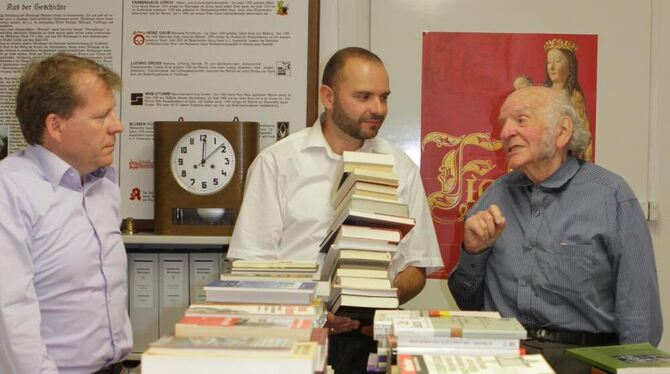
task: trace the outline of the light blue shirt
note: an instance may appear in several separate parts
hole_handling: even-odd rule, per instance
[[[131,351],[132,334],[126,306],[127,284],[127,259],[120,232],[120,194],[111,168],[104,168],[85,176],[83,186],[78,172],[61,159],[41,146],[28,146],[25,150],[10,156],[0,162],[0,373],[91,373],[111,363],[120,361]]]
[[[621,343],[648,342],[658,345],[663,331],[658,282],[651,238],[639,202],[630,188],[622,178],[592,163],[583,163],[570,156],[557,172],[545,181],[535,185],[520,172],[512,172],[494,181],[467,216],[488,208],[493,203],[498,205],[506,219],[506,228],[492,247],[479,255],[471,255],[461,249],[459,265],[449,277],[449,288],[461,308],[495,310],[507,317],[517,317],[525,326],[593,333],[617,333]]]

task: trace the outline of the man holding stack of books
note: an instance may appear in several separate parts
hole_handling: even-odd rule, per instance
[[[353,47],[340,50],[331,57],[324,70],[320,95],[325,111],[315,125],[292,135],[262,151],[253,163],[249,171],[244,200],[235,228],[227,257],[234,259],[297,260],[316,260],[320,246],[334,220],[334,210],[330,203],[330,195],[344,151],[354,151],[391,154],[394,159],[394,170],[399,179],[398,196],[409,207],[409,216],[416,218],[416,225],[400,242],[389,269],[389,276],[398,291],[398,300],[402,304],[415,296],[424,288],[426,273],[443,265],[418,169],[409,157],[386,141],[376,137],[387,113],[387,100],[390,93],[388,75],[382,61],[369,50]],[[368,355],[376,346],[369,326],[361,326],[359,321],[329,314],[327,325],[330,329],[329,364],[338,372],[351,373],[365,371]]]

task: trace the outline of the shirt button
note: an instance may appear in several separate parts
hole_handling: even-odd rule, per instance
[[[521,280],[520,283],[521,286],[524,287],[528,284],[527,283],[525,280]]]

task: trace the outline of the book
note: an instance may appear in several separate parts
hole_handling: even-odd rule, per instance
[[[315,296],[317,284],[316,282],[308,281],[272,280],[216,280],[209,283],[205,288],[207,295],[207,301],[214,301],[234,303],[257,303],[274,304],[311,304]]]
[[[141,356],[141,373],[146,374],[180,374],[184,373],[215,374],[230,372],[241,373],[249,373],[310,374],[320,370],[319,349],[317,342],[294,342],[289,350],[282,349],[273,352],[265,348],[250,348],[246,354],[228,354],[222,349],[173,349],[169,351],[150,348]]]
[[[313,328],[309,341],[317,343],[318,347],[317,350],[317,361],[320,362],[317,369],[315,369],[315,372],[324,372],[327,365],[327,359],[329,336],[329,329],[324,327],[319,328]]]
[[[297,340],[286,338],[250,337],[214,337],[186,336],[171,336],[164,336],[154,342],[150,343],[150,347],[154,353],[179,354],[208,354],[215,353],[211,350],[220,350],[215,354],[227,354],[242,355],[247,354],[256,355],[260,353],[264,355],[268,354],[279,353],[284,354],[292,348]],[[189,350],[185,352],[181,350]]]
[[[333,285],[331,289],[331,297],[335,298],[341,294],[367,296],[390,297],[397,296],[397,288],[393,287],[389,279],[352,277],[336,277],[333,282]]]
[[[329,310],[335,314],[349,317],[365,323],[372,322],[374,315],[376,309],[394,309],[398,308],[399,304],[397,297],[377,297],[341,294],[330,303]]]
[[[341,202],[348,199],[354,194],[364,196],[390,200],[391,201],[400,202],[399,198],[397,195],[397,186],[366,182],[359,180],[354,180],[353,184],[349,186],[343,184],[331,198],[330,202],[332,207],[335,208],[340,205]],[[349,176],[356,176],[352,171]]]
[[[341,175],[344,173],[350,172],[357,168],[393,173],[395,161],[391,154],[367,152],[349,151],[344,151],[342,154],[342,163],[336,175]]]
[[[318,266],[315,261],[270,261],[248,260],[235,260],[232,264],[232,270],[239,270],[243,269],[248,270],[271,271],[285,270],[290,271],[299,271],[312,272],[316,271]]]
[[[397,245],[402,238],[402,232],[396,228],[372,227],[361,225],[353,225],[343,224],[335,230],[329,232],[320,244],[320,252],[325,253],[329,251],[330,247],[334,244],[341,248],[358,249],[384,251],[395,252]]]
[[[402,217],[406,218],[409,217],[409,210],[407,205],[399,200],[395,201],[353,194],[350,198],[342,201],[335,210],[335,215],[336,217],[340,216],[343,212],[351,210],[370,213]]]
[[[227,316],[232,317],[236,316],[255,317],[279,317],[308,318],[319,319],[324,313],[324,305],[321,298],[315,298],[311,305],[295,305],[273,304],[249,304],[215,303],[193,304],[185,311],[184,316],[196,316],[200,317],[209,316],[217,316],[222,317]]]
[[[318,270],[318,264],[314,261],[279,261],[235,260],[232,264],[229,274],[226,274],[220,278],[225,280],[227,275],[235,276],[240,275],[256,277],[263,276],[281,278],[303,278],[308,281]]]
[[[436,337],[414,336],[389,336],[389,345],[399,354],[432,355],[509,355],[515,356],[520,354],[521,346],[519,339],[486,339],[454,337]]]
[[[524,327],[514,318],[501,318],[497,319],[491,318],[453,316],[455,317],[423,317],[408,319],[397,318],[393,320],[392,334],[398,336],[433,336],[456,337],[498,339],[527,339],[527,333]]]
[[[200,317],[185,316],[174,327],[176,336],[225,337],[271,337],[290,338],[302,340],[306,340],[310,337],[312,329],[312,320],[305,318],[249,317],[216,317],[212,316]]]
[[[441,374],[446,373],[491,374],[503,373],[516,374],[554,374],[554,372],[545,359],[539,354],[530,354],[521,356],[459,356],[437,355],[398,355],[397,364],[399,374]]]
[[[360,264],[342,264],[336,268],[334,275],[337,277],[358,277],[377,278],[388,279],[388,270],[386,267],[369,264],[370,265]]]
[[[661,350],[648,343],[638,343],[634,344],[627,344],[608,346],[590,347],[570,348],[565,351],[567,355],[587,363],[611,373],[625,373],[630,374],[645,373],[670,373],[670,353]]]
[[[388,269],[390,265],[393,256],[391,252],[350,249],[341,249],[338,245],[333,245],[326,255],[321,269],[320,278],[323,281],[331,279],[334,272],[338,265],[343,264],[357,263],[376,264],[384,267]]]
[[[343,209],[340,214],[336,216],[328,231],[327,238],[332,231],[337,231],[342,224],[376,227],[396,228],[401,231],[404,238],[415,225],[415,219],[410,217],[403,217],[384,214],[373,213],[351,209]]]
[[[374,321],[374,327],[373,336],[376,341],[384,341],[389,334],[392,328],[393,319],[411,319],[423,317],[441,317],[464,316],[475,317],[494,318],[498,319],[502,317],[498,312],[490,311],[461,311],[457,310],[453,311],[447,310],[379,310],[375,312]]]
[[[393,188],[396,192],[399,185],[399,180],[396,174],[391,171],[383,171],[373,170],[365,167],[361,168],[359,167],[336,175],[336,179],[331,194],[331,199],[334,199],[338,193],[344,194],[357,184],[362,183],[373,184],[390,188]]]
[[[365,239],[394,244],[398,244],[402,238],[402,233],[398,230],[393,228],[373,227],[343,224],[339,229],[335,239],[336,244],[345,239]]]

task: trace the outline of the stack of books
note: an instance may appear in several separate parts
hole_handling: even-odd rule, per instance
[[[375,316],[375,338],[380,342],[377,354],[377,361],[390,369],[394,364],[399,373],[485,373],[511,372],[518,373],[539,373],[546,374],[554,372],[541,355],[526,355],[519,341],[527,338],[527,330],[514,318],[503,318],[496,312],[427,310],[429,311],[401,311],[378,311]]]
[[[227,281],[231,280],[238,281],[252,280],[275,281],[279,280],[317,282],[316,295],[326,301],[330,293],[330,283],[323,281],[319,281],[319,266],[317,261],[306,261],[286,260],[282,261],[260,260],[235,260],[220,277],[221,280]]]
[[[373,336],[377,343],[377,354],[375,358],[378,372],[388,369],[397,362],[399,344],[397,336],[393,335],[394,320],[421,320],[427,318],[475,317],[479,318],[501,319],[499,312],[479,311],[418,310],[379,310],[375,312]],[[400,339],[400,352],[431,355],[432,354],[441,354],[445,352],[461,354],[478,354],[482,346],[494,347],[501,342],[491,344],[481,341],[482,339],[444,338],[405,336]],[[506,340],[501,344],[504,348],[503,352],[518,355],[520,350],[520,341],[516,340]],[[482,353],[492,355],[502,351],[491,349]],[[369,368],[368,372],[375,372]],[[369,362],[369,367],[374,364]]]
[[[331,204],[335,212],[335,218],[325,238],[321,244],[320,249],[325,256],[320,275],[320,280],[331,282],[329,311],[365,322],[372,322],[375,309],[393,309],[398,308],[397,289],[393,287],[388,275],[388,270],[399,243],[414,225],[414,220],[409,215],[409,208],[397,196],[398,179],[394,172],[394,159],[392,155],[360,152],[343,152],[341,167],[336,174],[331,196]]]
[[[519,356],[521,352],[520,340],[524,340],[528,337],[525,328],[514,318],[492,318],[476,316],[455,316],[403,318],[397,318],[393,319],[389,345],[397,354],[434,355],[498,355]]]
[[[206,299],[204,303],[191,304],[174,327],[174,336],[165,336],[152,344],[142,357],[142,373],[162,373],[185,372],[188,365],[192,365],[191,369],[208,367],[201,372],[214,372],[226,366],[238,372],[242,370],[276,372],[322,372],[326,366],[328,331],[325,327],[326,312],[322,299],[316,296],[317,282],[312,281],[317,265],[300,262],[262,262],[244,261],[232,267],[234,274],[225,274],[205,286]],[[275,361],[278,367],[272,366]]]
[[[321,357],[319,343],[314,341],[297,341],[293,339],[282,338],[250,337],[188,337],[166,336],[151,344],[148,350],[142,355],[141,370],[143,374],[198,373],[202,374],[237,373],[298,373],[312,374],[323,370],[325,357]]]

